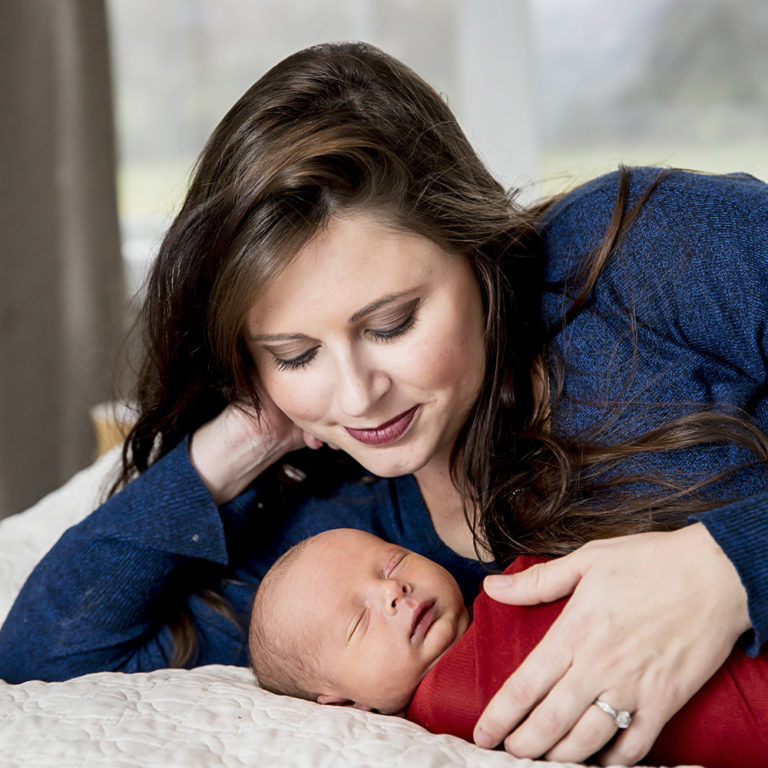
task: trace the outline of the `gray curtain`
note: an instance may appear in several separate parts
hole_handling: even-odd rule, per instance
[[[115,158],[108,34],[104,0],[3,0],[0,9],[0,166],[3,170],[0,188],[0,517],[23,510],[94,459],[94,442],[88,407],[109,397],[113,354],[122,333],[123,283],[115,193]]]

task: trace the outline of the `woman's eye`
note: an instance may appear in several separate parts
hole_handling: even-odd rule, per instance
[[[316,352],[315,348],[293,358],[285,359],[273,355],[273,361],[276,368],[281,371],[291,371],[301,369],[310,363],[314,359]]]
[[[407,333],[414,325],[416,320],[415,313],[410,313],[406,319],[394,327],[384,329],[370,330],[369,332],[376,340],[383,341],[391,341]]]

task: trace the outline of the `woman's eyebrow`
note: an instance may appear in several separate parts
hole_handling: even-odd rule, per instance
[[[270,341],[274,342],[299,341],[308,338],[305,334],[272,334],[270,335],[248,336],[248,340],[254,342],[261,342]]]
[[[401,298],[412,293],[417,289],[410,289],[405,291],[388,294],[374,301],[358,310],[349,317],[347,322],[351,325],[380,308]],[[266,335],[248,336],[249,341],[254,342],[275,342],[298,341],[304,340],[308,338],[305,334],[264,334]]]
[[[405,291],[389,294],[367,305],[354,313],[349,317],[347,322],[350,324],[354,323],[383,306],[396,300],[408,294],[413,292],[413,288]]]

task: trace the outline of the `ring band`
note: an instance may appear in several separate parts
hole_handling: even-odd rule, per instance
[[[609,704],[598,698],[592,703],[607,714],[613,719],[614,723],[618,729],[625,729],[629,727],[632,721],[632,716],[630,712],[625,710],[618,711]]]

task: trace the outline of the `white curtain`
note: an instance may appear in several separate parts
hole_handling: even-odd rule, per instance
[[[94,446],[88,408],[109,397],[113,354],[121,336],[124,297],[115,186],[115,156],[108,38],[104,0],[2,0],[0,35],[0,162],[3,172],[0,187],[0,517],[23,510],[93,459]]]

